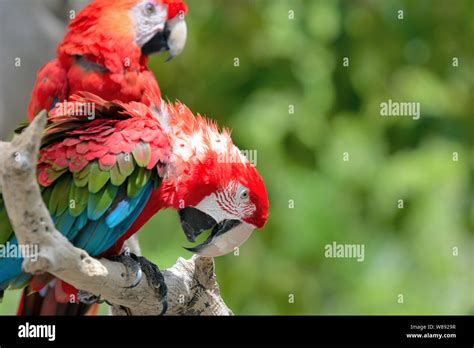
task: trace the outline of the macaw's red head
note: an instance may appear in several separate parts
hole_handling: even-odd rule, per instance
[[[128,61],[136,59],[138,61],[141,55],[147,56],[153,53],[159,53],[165,51],[169,52],[169,59],[181,53],[184,48],[187,37],[187,29],[185,18],[187,7],[183,0],[95,0],[76,15],[69,25],[69,31],[60,47],[59,52],[73,56],[82,55],[99,57],[94,62],[104,63],[99,60],[101,56],[114,54],[128,58]]]
[[[227,130],[220,132],[215,124],[198,115],[194,117],[189,109],[178,103],[175,107],[169,106],[162,114],[162,123],[169,126],[172,142],[172,154],[162,186],[162,194],[167,203],[179,211],[182,227],[189,241],[194,242],[197,236],[207,230],[211,230],[210,236],[201,244],[188,250],[207,257],[219,256],[233,251],[247,240],[255,228],[263,228],[267,220],[269,204],[264,182],[256,169],[233,143]]]

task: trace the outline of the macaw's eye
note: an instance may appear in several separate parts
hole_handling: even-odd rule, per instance
[[[243,190],[240,194],[240,198],[243,200],[244,200],[248,199],[249,195],[249,194],[247,190]]]
[[[155,5],[151,3],[147,3],[145,6],[145,13],[148,15],[152,15],[156,13],[156,9]]]

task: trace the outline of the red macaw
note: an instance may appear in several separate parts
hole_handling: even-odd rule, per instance
[[[228,130],[220,131],[215,123],[199,115],[195,116],[182,103],[168,104],[155,95],[149,99],[157,102],[150,108],[141,103],[108,102],[89,93],[71,97],[70,102],[59,103],[49,114],[49,120],[42,143],[38,167],[38,178],[44,200],[58,230],[76,246],[85,250],[92,256],[107,257],[120,254],[123,243],[161,209],[171,208],[179,212],[182,227],[190,243],[205,230],[213,229],[205,242],[188,250],[201,255],[212,257],[229,253],[246,241],[254,229],[263,227],[267,220],[269,204],[264,183],[257,171],[233,144]],[[22,258],[2,258],[0,262],[0,292],[8,287],[17,288],[30,284],[28,290],[36,293],[25,298],[20,314],[70,314],[71,305],[66,303],[72,290],[70,286],[46,276],[33,276],[22,273]],[[17,243],[0,197],[0,245]],[[53,292],[48,284],[55,284]],[[92,109],[95,117],[90,119]]]
[[[169,59],[181,53],[186,43],[187,29],[184,16],[188,8],[182,0],[95,0],[76,15],[78,16],[70,22],[69,29],[57,50],[57,57],[39,70],[28,107],[28,116],[31,121],[42,109],[51,110],[57,103],[68,99],[70,95],[83,91],[91,92],[107,100],[119,100],[124,102],[139,101],[149,106],[145,90],[153,90],[155,95],[159,95],[159,87],[153,74],[147,67],[148,56],[153,53],[169,50]]]

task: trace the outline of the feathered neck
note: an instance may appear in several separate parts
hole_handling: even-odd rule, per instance
[[[111,6],[110,1],[96,1],[85,7],[69,25],[69,29],[62,42],[58,47],[58,56],[63,63],[70,64],[77,56],[81,56],[92,63],[100,65],[113,73],[121,73],[126,70],[134,70],[142,68],[147,65],[147,57],[143,55],[140,48],[135,44],[134,32],[132,20],[126,7],[130,5],[133,1],[119,1],[115,6]]]

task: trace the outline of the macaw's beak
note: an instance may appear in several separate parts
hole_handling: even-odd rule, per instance
[[[164,30],[159,32],[148,42],[142,47],[142,53],[146,55],[150,55],[154,53],[160,53],[166,51],[170,52],[166,61],[168,61],[182,52],[186,44],[187,38],[187,26],[183,17],[178,15],[174,18],[166,22]]]
[[[202,243],[194,247],[185,249],[202,256],[209,257],[214,257],[224,255],[233,251],[247,240],[255,228],[254,226],[239,220],[224,220],[219,223],[209,215],[193,207],[188,207],[179,211],[180,218],[182,227],[189,241],[194,242],[196,237],[206,230],[213,228],[208,238]]]
[[[196,237],[200,235],[203,232],[212,228],[218,224],[212,217],[201,211],[193,207],[189,207],[179,210],[180,221],[184,232],[189,242],[195,242]]]

